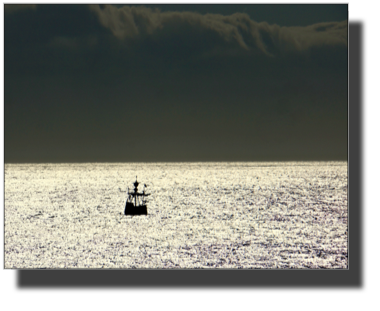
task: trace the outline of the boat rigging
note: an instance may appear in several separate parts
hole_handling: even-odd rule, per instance
[[[147,202],[146,197],[150,195],[145,193],[145,188],[147,188],[146,184],[144,184],[144,187],[142,192],[138,192],[138,185],[141,184],[137,181],[137,177],[136,175],[136,180],[134,184],[134,188],[133,192],[130,192],[128,187],[128,197],[126,201],[124,214],[127,215],[147,215]]]

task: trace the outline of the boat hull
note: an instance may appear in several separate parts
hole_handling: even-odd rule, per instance
[[[131,216],[138,215],[147,215],[147,206],[145,205],[135,206],[131,203],[127,202],[125,206],[124,216],[125,215],[133,215]]]

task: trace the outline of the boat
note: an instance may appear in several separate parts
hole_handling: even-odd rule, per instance
[[[147,187],[144,183],[144,188],[142,192],[138,193],[138,188],[139,182],[137,181],[137,177],[136,175],[136,180],[134,184],[134,188],[133,192],[130,192],[128,187],[128,197],[126,201],[124,215],[147,215],[147,201],[145,198],[151,194],[145,194],[145,188]]]

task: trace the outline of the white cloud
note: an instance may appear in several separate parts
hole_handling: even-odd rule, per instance
[[[208,14],[202,15],[195,12],[163,12],[144,7],[134,7],[126,6],[119,8],[112,5],[106,5],[101,8],[99,5],[91,5],[91,10],[96,13],[102,25],[110,30],[119,39],[135,38],[140,36],[166,34],[178,34],[180,30],[186,28],[201,37],[207,31],[218,35],[221,40],[246,50],[258,50],[267,55],[286,52],[305,51],[313,47],[330,46],[338,46],[347,47],[347,21],[340,22],[320,23],[304,27],[282,27],[275,24],[271,25],[265,22],[259,23],[253,20],[245,13],[237,13],[227,16],[216,14]]]

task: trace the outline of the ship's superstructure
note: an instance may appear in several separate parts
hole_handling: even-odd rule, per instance
[[[142,192],[138,193],[138,188],[139,182],[137,182],[137,177],[136,175],[136,180],[134,184],[133,183],[134,187],[133,193],[128,190],[128,197],[126,202],[124,214],[127,215],[147,215],[147,202],[146,197],[150,195],[145,193],[145,188],[147,187],[144,183],[144,188]]]

